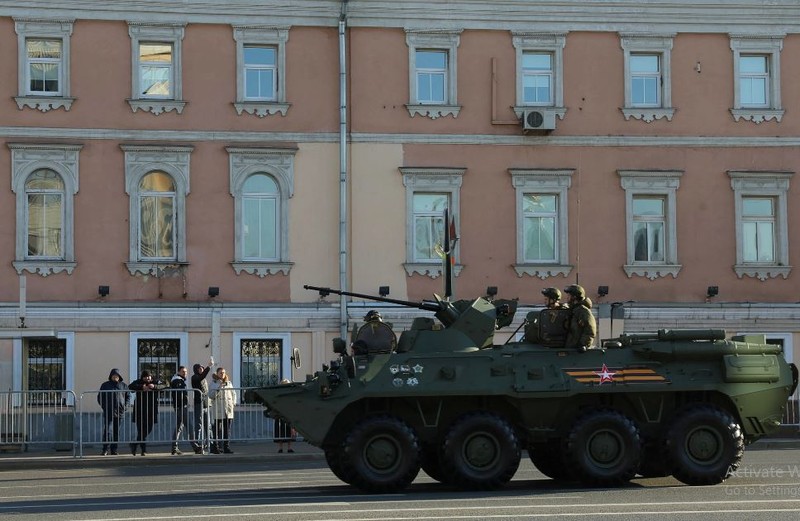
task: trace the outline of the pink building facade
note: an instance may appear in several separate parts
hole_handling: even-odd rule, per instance
[[[764,333],[794,360],[800,339],[796,260],[800,254],[797,166],[800,155],[800,7],[795,2],[717,1],[684,4],[639,0],[622,11],[593,2],[351,1],[276,2],[132,1],[119,8],[104,2],[0,2],[0,229],[0,378],[5,389],[94,389],[115,366],[131,380],[147,367],[169,376],[180,365],[191,365],[214,355],[242,387],[302,378],[332,357],[329,340],[358,324],[366,310],[377,307],[400,331],[417,311],[304,291],[305,283],[373,294],[386,285],[392,298],[422,300],[442,290],[441,263],[435,250],[442,230],[441,209],[451,209],[458,233],[456,298],[483,295],[492,285],[504,299],[518,297],[522,305],[514,326],[497,334],[502,341],[541,300],[541,288],[580,283],[595,302],[601,336],[662,328],[724,328],[728,334]],[[298,371],[290,362],[295,347],[305,366]]]

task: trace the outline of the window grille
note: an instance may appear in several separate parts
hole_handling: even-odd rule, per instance
[[[279,384],[282,378],[281,371],[281,365],[283,349],[283,339],[242,339],[240,345],[241,355],[240,384],[243,388],[268,386]]]
[[[27,341],[26,363],[27,373],[27,390],[32,391],[40,391],[30,393],[29,404],[38,405],[56,405],[61,403],[62,392],[66,387],[65,365],[66,357],[66,339],[48,338],[36,339],[32,338]]]

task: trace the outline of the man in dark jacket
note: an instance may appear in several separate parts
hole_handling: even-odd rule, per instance
[[[180,366],[177,372],[172,378],[170,384],[172,404],[175,411],[175,423],[176,427],[174,433],[171,454],[176,455],[182,454],[178,447],[178,441],[183,430],[184,426],[188,426],[188,400],[186,388],[186,380],[187,370],[185,366]],[[194,450],[197,451],[198,444],[193,439],[191,443]],[[192,432],[190,427],[187,431]]]
[[[210,438],[208,408],[208,385],[206,378],[215,362],[211,356],[206,367],[198,363],[193,365],[193,374],[191,378],[191,385],[193,390],[194,410],[194,426],[196,445],[193,447],[196,454],[204,454],[203,443],[207,446]]]
[[[117,455],[120,421],[126,409],[130,402],[130,396],[127,384],[123,380],[122,376],[117,368],[113,368],[110,372],[108,380],[102,383],[98,393],[97,400],[103,411],[103,440],[102,455],[106,455],[110,452],[113,455]],[[108,427],[111,426],[110,433]],[[111,434],[111,440],[108,439]]]
[[[141,446],[141,455],[146,456],[146,438],[151,432],[158,418],[158,397],[161,389],[154,381],[150,371],[144,370],[141,374],[140,378],[134,381],[129,385],[129,389],[136,394],[134,406],[133,422],[137,424],[137,443],[131,443],[131,452],[135,457],[137,444]]]

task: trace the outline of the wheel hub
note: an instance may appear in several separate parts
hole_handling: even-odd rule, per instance
[[[712,462],[719,457],[720,448],[722,445],[722,441],[719,436],[715,431],[705,428],[697,428],[690,432],[687,438],[686,447],[688,455],[697,462],[706,463]]]
[[[622,440],[615,432],[606,430],[596,432],[588,442],[588,454],[596,464],[609,467],[615,465],[623,455],[624,448]]]
[[[386,437],[376,437],[366,444],[364,451],[365,461],[375,470],[381,472],[385,472],[393,469],[399,462],[399,457],[400,451],[396,442],[390,438]]]
[[[479,433],[471,436],[464,442],[464,459],[472,467],[481,469],[491,466],[496,460],[499,453],[499,446],[497,440],[493,437],[485,433]]]

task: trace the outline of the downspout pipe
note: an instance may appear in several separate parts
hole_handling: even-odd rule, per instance
[[[338,25],[339,47],[340,127],[339,152],[339,168],[340,172],[339,181],[340,185],[339,226],[339,287],[343,290],[348,291],[347,267],[348,263],[348,242],[347,157],[347,93],[346,32],[347,0],[342,0],[340,20]],[[347,296],[340,295],[340,338],[347,338],[348,320]]]

